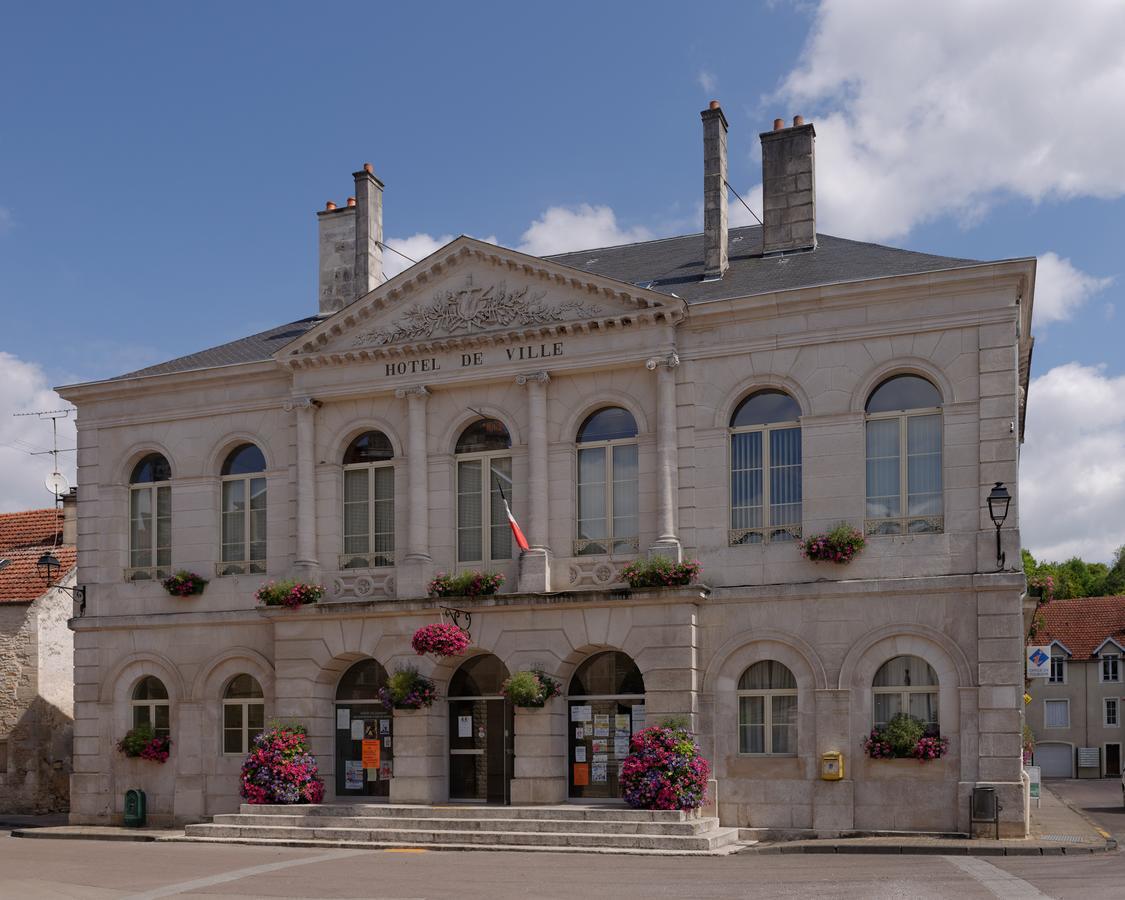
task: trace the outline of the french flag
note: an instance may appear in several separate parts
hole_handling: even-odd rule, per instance
[[[507,500],[503,498],[504,504],[511,530],[518,546],[523,551],[529,550],[529,544],[525,536],[513,515]]]

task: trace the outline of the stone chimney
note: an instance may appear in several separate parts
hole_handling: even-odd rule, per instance
[[[816,248],[815,181],[815,131],[811,123],[805,124],[802,116],[795,116],[791,127],[785,127],[782,119],[775,119],[773,131],[760,134],[762,149],[763,219],[763,255],[774,255]]]
[[[375,176],[371,164],[365,164],[361,171],[354,173],[356,195],[348,198],[345,207],[339,207],[330,200],[318,214],[319,230],[319,315],[329,315],[342,309],[377,286],[382,274],[382,182]]]
[[[77,546],[77,487],[71,487],[67,494],[63,495],[62,502],[63,517],[62,538],[63,545]]]
[[[704,153],[704,280],[721,279],[728,267],[728,206],[727,183],[728,158],[727,141],[728,124],[717,100],[712,100],[708,109],[701,112],[703,127]]]

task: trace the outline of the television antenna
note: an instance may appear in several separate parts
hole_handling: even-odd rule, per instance
[[[50,420],[52,424],[52,450],[27,451],[31,456],[51,454],[53,461],[53,467],[52,472],[48,474],[45,480],[45,487],[55,498],[56,504],[61,502],[63,497],[70,489],[68,480],[61,474],[59,464],[59,453],[64,452],[73,452],[75,448],[66,448],[62,449],[58,448],[57,426],[60,419],[69,418],[72,408],[59,410],[35,411],[12,414],[16,417],[23,417],[36,416],[41,420]]]

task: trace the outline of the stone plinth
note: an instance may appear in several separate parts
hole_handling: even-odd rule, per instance
[[[515,742],[514,776],[511,785],[512,803],[559,803],[567,800],[568,784],[566,775],[567,757],[565,704],[557,698],[547,702],[543,708],[517,707],[514,712]]]

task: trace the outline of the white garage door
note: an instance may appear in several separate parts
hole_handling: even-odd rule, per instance
[[[1034,751],[1034,758],[1035,764],[1041,767],[1041,773],[1043,777],[1059,777],[1068,778],[1072,777],[1072,765],[1074,754],[1073,748],[1067,744],[1038,744]]]

